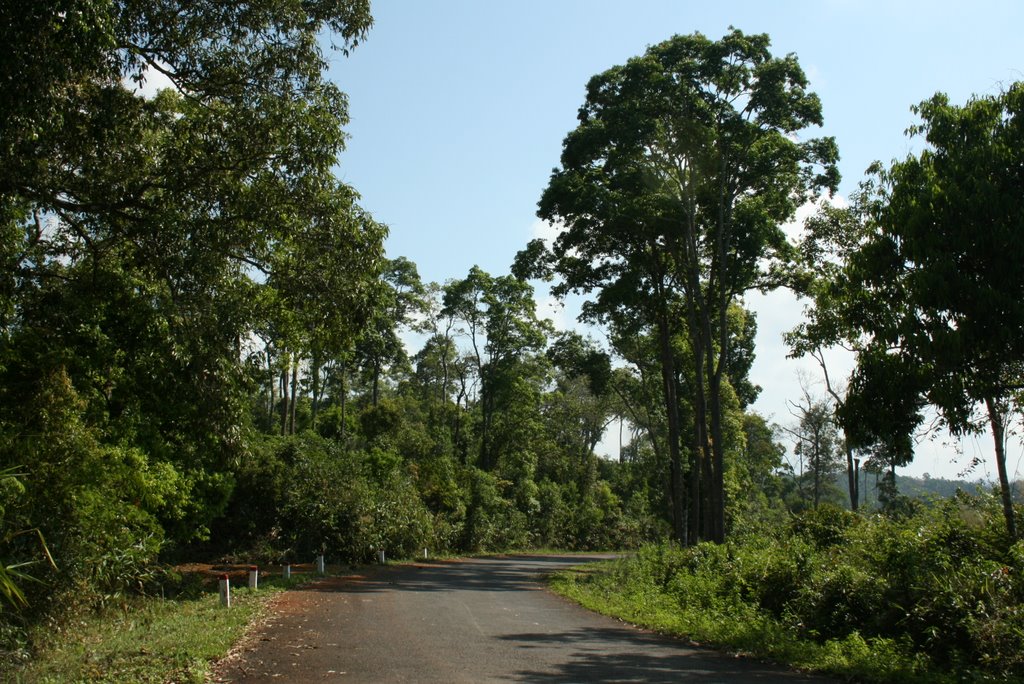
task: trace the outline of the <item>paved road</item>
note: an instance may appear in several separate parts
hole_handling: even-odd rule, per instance
[[[774,682],[820,681],[744,659],[695,648],[592,613],[546,591],[537,581],[539,575],[599,557],[522,555],[380,568],[359,579],[330,579],[288,593],[277,603],[273,614],[241,650],[217,669],[217,680],[227,682],[524,682]]]

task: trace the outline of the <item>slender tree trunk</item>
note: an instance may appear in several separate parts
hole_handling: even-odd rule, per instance
[[[321,389],[320,377],[321,371],[321,357],[319,351],[314,351],[311,358],[311,391],[312,395],[311,400],[311,426],[315,431],[317,420]]]
[[[347,361],[343,358],[340,362],[340,395],[339,399],[340,409],[340,436],[343,440],[346,435],[347,418],[346,414],[347,408]]]
[[[1008,534],[1012,542],[1016,542],[1018,538],[1011,491],[1006,464],[1005,441],[1005,413],[1002,406],[995,399],[987,398],[985,400],[994,441],[996,461],[999,479],[1003,511]]]
[[[860,482],[860,459],[854,459],[854,500],[858,504],[854,510],[859,510],[860,500],[861,500],[860,493],[861,489]]]
[[[724,464],[724,442],[723,421],[721,399],[721,388],[723,361],[720,357],[717,368],[710,378],[710,424],[712,457],[711,488],[709,499],[711,523],[711,535],[710,539],[716,543],[723,543],[725,539]]]
[[[820,496],[821,470],[820,463],[820,451],[819,447],[820,441],[819,435],[815,434],[814,439],[814,443],[812,447],[812,464],[814,481],[813,498],[813,505],[816,510],[819,506]]]
[[[680,447],[680,432],[678,401],[676,390],[674,355],[671,343],[671,336],[666,312],[661,313],[658,323],[658,330],[664,400],[667,414],[669,459],[670,465],[670,499],[671,517],[675,536],[684,546],[689,542],[686,515],[684,481]]]
[[[717,319],[706,321],[707,346],[710,393],[708,399],[711,409],[711,438],[712,468],[710,502],[712,540],[716,543],[725,543],[724,452],[724,442],[721,386],[729,348],[728,309],[732,299],[730,292],[730,270],[729,251],[732,246],[732,194],[727,188],[728,148],[725,148],[720,160],[720,172],[717,229],[714,237],[717,259],[717,275],[713,261],[709,280],[710,290],[714,293]],[[712,342],[714,332],[718,334],[717,363]]]
[[[695,367],[695,387],[693,392],[694,406],[694,444],[689,475],[691,500],[690,505],[691,517],[692,543],[713,538],[710,523],[708,500],[711,486],[711,455],[707,429],[708,420],[705,369],[705,339],[701,332],[696,305],[691,301],[690,306],[690,338]]]
[[[456,398],[454,418],[453,443],[460,455],[462,465],[466,466],[468,458],[468,449],[462,436],[462,402],[467,393],[465,374],[456,366],[457,375],[459,380],[459,390]]]
[[[858,512],[859,500],[857,470],[859,467],[859,460],[854,459],[852,450],[847,443],[845,448],[847,459],[847,463],[848,485],[852,512]]]
[[[441,390],[441,399],[442,403],[446,403],[449,397],[448,392],[450,372],[449,369],[449,355],[451,348],[450,333],[453,321],[449,320],[443,337],[444,343],[441,353],[442,383]]]
[[[273,366],[273,358],[270,343],[265,345],[265,351],[267,366],[267,381],[269,397],[267,407],[267,431],[273,431],[276,408],[276,391],[277,381],[275,377]]]
[[[283,363],[280,376],[280,401],[281,423],[280,434],[284,437],[287,433],[288,417],[289,413],[288,390],[288,364],[291,357],[286,353],[282,355]]]
[[[705,404],[702,408],[702,419],[704,423],[702,449],[701,474],[701,502],[702,540],[713,541],[715,537],[714,526],[714,458],[713,447],[707,426],[709,409],[706,394],[701,401]],[[706,391],[706,383],[702,383],[704,391]]]
[[[292,360],[291,383],[291,392],[289,412],[290,422],[289,434],[296,434],[296,412],[297,400],[298,378],[298,373],[299,361],[297,355],[293,355]]]
[[[623,452],[623,417],[619,415],[619,433],[618,442],[619,446],[618,448],[619,462],[620,464],[624,463]]]
[[[491,383],[482,378],[481,383],[481,398],[480,402],[481,412],[481,436],[479,460],[483,470],[490,471],[495,464],[491,438],[494,409]]]
[[[379,381],[381,372],[379,359],[375,359],[373,367],[372,392],[372,406],[377,408],[379,400]]]
[[[853,458],[853,451],[844,438],[844,446],[847,458],[848,485],[851,503],[851,510],[857,513],[859,506],[859,460]],[[814,348],[810,353],[817,362],[823,373],[827,392],[832,397],[837,410],[843,408],[844,400],[832,386],[823,353],[820,348]]]

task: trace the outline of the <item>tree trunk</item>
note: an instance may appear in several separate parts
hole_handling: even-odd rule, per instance
[[[692,300],[688,303],[689,315],[689,334],[694,362],[695,387],[693,393],[694,402],[693,449],[689,474],[690,482],[690,518],[691,542],[696,543],[702,540],[711,539],[712,531],[710,525],[708,498],[711,486],[710,471],[711,454],[707,430],[707,400],[705,370],[705,340],[698,322],[697,308]]]
[[[453,419],[454,423],[453,430],[453,444],[460,454],[461,458],[461,463],[463,466],[467,465],[468,457],[468,448],[462,435],[462,399],[466,397],[467,391],[465,376],[464,372],[456,366],[457,375],[459,380],[459,390],[456,399]]]
[[[343,440],[346,436],[346,430],[347,392],[347,361],[343,358],[340,362],[340,395],[339,399],[340,409],[340,426],[339,435]]]
[[[280,434],[284,437],[287,433],[287,428],[289,411],[288,392],[288,363],[290,358],[288,354],[282,354],[284,362],[281,369],[280,382],[281,427]]]
[[[689,542],[686,515],[684,482],[680,449],[680,432],[678,401],[675,377],[674,358],[671,342],[671,336],[666,312],[661,313],[658,323],[659,347],[661,358],[662,382],[668,425],[668,443],[670,467],[670,503],[673,531],[677,539],[685,545]]]
[[[273,365],[273,358],[269,342],[265,349],[267,365],[267,376],[269,392],[269,397],[267,407],[267,430],[272,432],[276,413],[276,395],[277,383],[274,372]]]
[[[289,409],[290,425],[289,434],[296,434],[296,413],[298,380],[298,370],[299,364],[297,356],[292,356],[291,387],[290,405]]]
[[[813,506],[816,510],[819,507],[820,497],[821,473],[820,458],[820,438],[816,433],[814,436],[814,442],[812,446],[812,465],[814,482],[813,497]]]
[[[377,408],[379,400],[379,381],[381,372],[379,359],[375,359],[373,366],[372,393],[372,406]]]
[[[320,380],[321,366],[321,361],[319,352],[313,352],[311,359],[311,426],[315,431],[318,414],[321,386]]]
[[[857,471],[859,467],[859,460],[855,460],[853,456],[853,452],[849,445],[845,445],[847,460],[848,485],[851,503],[851,509],[854,513],[858,511],[859,501],[858,482]]]
[[[724,463],[724,441],[721,396],[721,384],[724,359],[720,357],[716,368],[709,380],[710,390],[708,400],[710,404],[710,423],[712,460],[710,477],[709,510],[711,520],[710,529],[710,539],[716,543],[724,543],[725,539]]]
[[[987,409],[995,447],[995,453],[1003,510],[1007,531],[1012,543],[1018,540],[1012,497],[1006,464],[1005,441],[1005,418],[1003,408],[996,400],[987,397],[985,401]]]

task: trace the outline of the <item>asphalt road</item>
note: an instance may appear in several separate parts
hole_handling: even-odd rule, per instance
[[[360,578],[331,578],[282,595],[269,618],[234,655],[217,668],[214,680],[225,682],[545,682],[777,682],[820,681],[748,659],[724,655],[641,630],[588,611],[545,590],[536,578],[557,569],[595,559],[599,556],[559,556],[521,555],[379,568]]]

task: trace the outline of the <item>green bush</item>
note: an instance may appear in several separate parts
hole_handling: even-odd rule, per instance
[[[825,548],[842,543],[847,530],[859,520],[857,515],[832,504],[825,503],[816,508],[806,509],[792,519],[791,528],[795,534],[804,538],[819,548]]]
[[[534,539],[529,527],[527,516],[515,506],[511,500],[503,495],[503,491],[511,488],[512,483],[500,480],[493,474],[471,467],[467,471],[469,498],[466,511],[466,519],[461,547],[470,551],[491,551],[528,548],[533,545]]]
[[[860,516],[830,507],[805,511],[788,523],[759,535],[720,545],[705,543],[682,549],[667,544],[644,545],[634,557],[617,564],[605,590],[624,593],[643,606],[673,605],[685,632],[774,656],[791,658],[804,665],[869,680],[900,681],[910,678],[1011,679],[1024,677],[1024,542],[1011,545],[996,532],[1002,515],[997,501],[962,498],[918,507],[908,517]]]
[[[345,451],[338,444],[309,433],[287,439],[282,446],[290,453],[280,513],[281,538],[285,554],[292,559],[310,559],[320,554],[349,561],[371,561],[381,548],[391,557],[407,557],[421,551],[424,546],[434,546],[435,525],[431,514],[421,500],[411,475],[404,470],[394,455],[378,449],[369,454]]]

